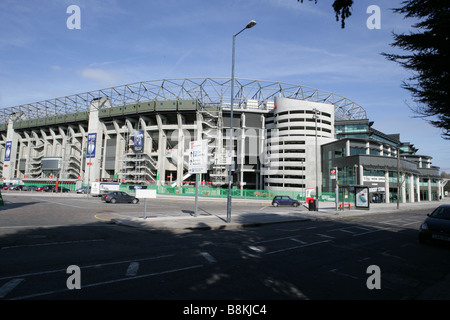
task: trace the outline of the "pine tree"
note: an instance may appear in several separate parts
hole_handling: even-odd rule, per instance
[[[336,21],[342,20],[341,21],[341,28],[345,28],[345,19],[351,16],[351,12],[350,10],[353,4],[353,0],[335,0],[332,6],[336,14]],[[299,0],[297,1],[303,3],[303,0]],[[315,0],[316,5],[317,4],[317,0]],[[312,1],[314,0],[310,0],[308,1]]]
[[[402,87],[411,92],[416,107],[409,107],[417,116],[425,119],[434,126],[441,129],[443,139],[450,139],[450,62],[449,58],[450,44],[450,0],[408,0],[402,2],[402,7],[393,10],[398,13],[404,14],[406,18],[415,18],[419,21],[411,26],[416,30],[407,34],[393,34],[394,42],[390,45],[402,49],[410,54],[383,54],[388,60],[397,62],[406,69],[412,71],[412,76],[402,83]]]

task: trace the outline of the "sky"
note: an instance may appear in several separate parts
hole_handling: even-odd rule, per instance
[[[396,63],[386,60],[380,53],[402,53],[390,45],[393,41],[392,33],[409,33],[414,22],[391,10],[401,6],[401,0],[355,1],[344,30],[336,19],[330,0],[307,1],[301,3],[295,0],[88,0],[1,0],[0,5],[0,108],[9,107],[136,82],[163,79],[205,77],[231,77],[232,37],[252,20],[257,22],[255,27],[246,30],[236,37],[236,78],[276,81],[301,85],[339,94],[362,106],[376,129],[388,134],[399,133],[402,142],[411,142],[418,150],[417,154],[433,156],[432,164],[450,173],[450,141],[442,139],[440,131],[415,115],[411,110],[415,105],[409,92],[401,87],[402,82],[412,75]],[[367,27],[367,20],[379,22],[379,29]],[[380,9],[379,20],[373,13],[369,6],[376,6]],[[67,9],[74,5],[79,8],[79,14]]]

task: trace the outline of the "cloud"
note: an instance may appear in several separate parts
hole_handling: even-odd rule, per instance
[[[121,81],[121,77],[120,76],[117,72],[113,71],[107,71],[102,69],[86,68],[81,71],[81,75],[83,78],[93,80],[103,86],[108,86],[117,85]]]

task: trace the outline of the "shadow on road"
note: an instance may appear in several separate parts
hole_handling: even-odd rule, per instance
[[[413,226],[389,229],[375,223],[369,226],[350,220],[333,221],[329,220],[288,223],[235,230],[220,230],[175,232],[148,227],[144,229],[113,225],[103,221],[75,225],[59,226],[26,227],[25,220],[20,225],[20,209],[14,220],[18,224],[0,228],[0,288],[15,279],[25,279],[3,298],[30,297],[34,299],[98,299],[201,300],[222,299],[281,300],[328,299],[332,300],[353,299],[390,299],[437,298],[428,290],[428,296],[420,295],[445,277],[450,269],[449,245],[420,245],[417,240],[417,229]],[[71,265],[79,265],[82,271],[82,289],[77,291],[66,290],[65,285],[68,275],[65,269]],[[367,285],[367,268],[372,264],[381,268],[381,290],[368,290]],[[128,276],[124,273],[132,262],[138,262],[140,266],[136,275]],[[20,204],[8,203],[8,208],[32,207],[36,202],[24,202]],[[242,216],[242,223],[252,222],[254,218]],[[191,215],[189,210],[181,210]],[[198,222],[207,226],[207,222]]]

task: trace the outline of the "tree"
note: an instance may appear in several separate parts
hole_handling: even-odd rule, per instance
[[[341,19],[341,28],[345,28],[345,19],[351,16],[351,12],[350,10],[353,4],[353,0],[335,0],[332,6],[336,14],[336,21],[340,21],[338,20]],[[303,3],[303,0],[299,0],[297,1]],[[317,0],[313,0],[316,1],[315,2],[317,5]],[[308,1],[314,1],[310,0]]]
[[[392,54],[382,53],[388,60],[396,62],[406,69],[412,71],[412,76],[402,83],[402,87],[411,92],[416,107],[409,107],[418,117],[426,119],[430,124],[442,130],[442,137],[450,140],[450,65],[449,61],[450,41],[450,2],[446,0],[407,0],[402,2],[403,7],[394,9],[394,12],[404,14],[406,18],[415,18],[419,21],[411,26],[417,31],[406,34],[397,34],[393,33],[394,41],[390,46],[400,48],[411,53],[407,54]]]

